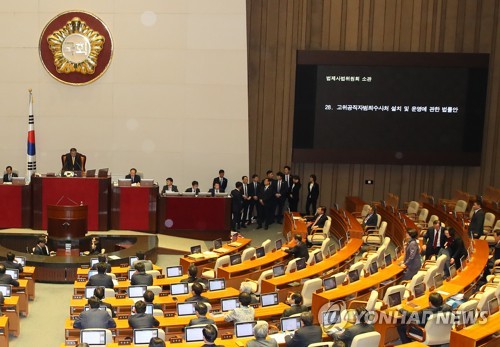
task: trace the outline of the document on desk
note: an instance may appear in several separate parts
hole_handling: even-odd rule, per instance
[[[205,258],[205,255],[202,253],[196,253],[192,254],[189,254],[188,257],[194,259],[201,259]]]
[[[214,258],[218,257],[218,254],[214,252],[206,251],[202,253],[205,256],[203,257],[210,258]]]
[[[269,337],[275,340],[279,344],[277,345],[281,345],[285,344],[285,339],[286,333],[284,332],[280,332],[278,333],[269,335]]]
[[[111,255],[107,257],[109,258],[107,259],[116,260],[121,258],[115,255]]]
[[[226,253],[231,251],[231,249],[226,248],[222,247],[221,248],[215,249],[214,248],[214,252],[221,253]]]
[[[230,245],[228,246],[235,247],[239,247],[243,244],[239,242],[233,242],[228,244]]]
[[[444,296],[448,296],[450,293],[443,291],[439,290],[436,292]]]

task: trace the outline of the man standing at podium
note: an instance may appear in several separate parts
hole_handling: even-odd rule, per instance
[[[17,174],[12,172],[12,165],[11,167],[10,165],[6,167],[6,172],[3,176],[3,182],[12,182],[12,178],[14,177],[18,177],[18,175]]]
[[[65,156],[65,161],[63,167],[63,171],[83,171],[82,164],[82,158],[80,154],[78,153],[76,148],[71,148],[69,154],[68,152]]]

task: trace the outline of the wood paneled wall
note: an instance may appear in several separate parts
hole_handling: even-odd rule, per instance
[[[382,199],[388,191],[398,194],[401,202],[417,199],[422,191],[438,197],[450,197],[456,188],[475,194],[483,192],[487,185],[500,186],[500,27],[499,23],[500,1],[496,0],[247,0],[249,99],[250,171],[263,175],[267,169],[277,170],[290,163],[293,172],[300,175],[303,181],[312,173],[316,174],[321,187],[320,203],[330,207],[335,202],[343,203],[346,195],[358,195],[368,201]],[[295,58],[297,49],[327,50],[441,52],[490,53],[489,85],[481,167],[409,166],[384,165],[291,163],[294,93]],[[374,185],[365,185],[365,179],[374,179]],[[301,200],[302,207],[305,200],[304,196]],[[414,129],[422,132],[426,129]]]

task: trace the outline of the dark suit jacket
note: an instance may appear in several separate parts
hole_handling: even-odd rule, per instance
[[[484,209],[478,209],[473,215],[470,221],[469,228],[469,233],[472,232],[473,234],[477,234],[478,236],[482,236],[484,232],[483,233],[485,214],[483,210]]]
[[[319,196],[319,185],[316,181],[313,185],[312,190],[308,181],[307,186],[308,193],[307,197],[312,200],[317,200]]]
[[[111,272],[112,266],[108,263],[102,263],[106,265],[106,272],[109,273]],[[97,263],[93,265],[91,269],[93,270],[97,270],[97,264],[101,264],[99,263]]]
[[[278,198],[276,199],[282,200],[286,200],[289,189],[288,184],[283,180],[282,180],[280,185],[280,189],[278,191],[278,181],[276,180],[272,182],[272,186],[275,194],[281,194],[280,198]]]
[[[182,280],[179,282],[190,283],[201,283],[206,289],[208,286],[208,279],[203,278],[189,277],[187,278]]]
[[[189,192],[192,193],[193,191],[193,190],[192,186],[191,188],[187,188],[185,191],[185,192]],[[197,189],[194,191],[195,194],[199,194],[200,193],[200,189],[199,188],[195,188]]]
[[[299,201],[299,196],[301,185],[300,183],[293,184],[293,182],[289,190],[289,197],[293,200]]]
[[[137,273],[131,276],[131,285],[145,285],[149,286],[153,285],[153,279],[152,275],[144,273]]]
[[[208,192],[210,193],[212,197],[215,196],[216,192],[215,194],[215,190],[214,188],[210,188]],[[219,188],[218,193],[225,193],[224,190],[220,189]]]
[[[199,325],[215,324],[215,320],[204,317],[200,317],[198,318],[194,318],[189,321],[188,326]]]
[[[104,306],[109,309],[112,313],[112,316],[113,318],[116,317],[116,313],[113,307],[110,303],[105,302],[101,300],[100,301],[100,306]]]
[[[3,182],[12,182],[12,179],[9,179],[9,175],[8,174],[4,174],[3,177]],[[11,177],[18,177],[18,175],[16,173],[12,172],[11,175]]]
[[[295,314],[304,312],[308,310],[308,309],[306,306],[302,305],[294,305],[289,308],[284,310],[282,317],[289,317]]]
[[[6,260],[2,262],[1,263],[8,269],[18,269],[20,273],[23,272],[23,267],[21,264],[14,262]]]
[[[70,153],[66,153],[65,161],[63,167],[63,171],[83,171],[82,162],[82,158],[80,154],[81,153],[76,153],[75,159],[75,163],[73,164]]]
[[[34,250],[33,254],[38,255],[44,255],[48,256],[49,254],[46,247],[41,247],[37,245],[36,245],[34,249]]]
[[[309,256],[307,245],[303,242],[298,243],[293,247],[284,251],[286,252],[294,255],[294,258],[304,258],[307,260]]]
[[[185,300],[185,302],[199,302],[208,303],[211,301],[208,298],[200,295],[193,295]]]
[[[272,185],[269,185],[267,189],[267,191],[265,187],[266,186],[262,186],[262,190],[261,188],[259,199],[261,199],[265,205],[271,204],[274,199],[274,191],[272,187]]]
[[[0,277],[0,284],[10,284],[14,286],[14,287],[18,287],[19,286],[19,282],[11,277],[11,275],[5,274],[1,274]]]
[[[463,241],[460,237],[456,236],[455,237],[454,239],[450,239],[447,241],[448,245],[448,250],[451,258],[453,258],[455,262],[457,269],[461,266],[460,258],[463,256],[467,255],[467,252]]]
[[[235,213],[240,213],[243,205],[243,197],[241,191],[238,189],[234,189],[231,191],[232,203],[232,212]]]
[[[371,226],[376,227],[378,222],[378,217],[376,213],[374,211],[368,218],[368,220],[366,216],[364,220],[363,219],[363,224],[366,228],[366,226]]]
[[[108,312],[97,309],[92,309],[82,312],[75,320],[73,326],[75,328],[83,329],[94,328],[102,328],[100,329],[115,328],[116,324]]]
[[[89,278],[87,283],[86,286],[99,286],[107,288],[114,288],[114,283],[113,285],[112,277],[106,274],[99,274],[99,273]]]
[[[426,246],[428,247],[432,247],[434,243],[434,237],[435,231],[434,227],[430,227],[424,235],[424,241],[426,241]],[[444,233],[444,231],[442,227],[440,227],[440,233],[441,231],[439,243],[437,246],[441,248],[445,246],[444,245],[446,241],[446,237]]]
[[[167,192],[168,188],[168,186],[166,185],[164,185],[161,192],[163,194]],[[174,192],[178,192],[178,189],[176,185],[172,185],[172,190],[170,191]]]
[[[248,195],[253,197],[254,196],[259,196],[262,186],[260,182],[257,182],[256,187],[255,186],[254,182],[250,182],[248,185]]]
[[[451,312],[452,308],[448,305],[445,304],[439,307],[430,307],[426,309],[418,311],[416,313],[418,318],[417,319],[418,324],[422,327],[424,327],[430,315],[440,312]],[[399,311],[402,313],[404,321],[408,321],[410,317],[415,317],[415,312],[411,313],[402,309]]]
[[[221,183],[220,177],[216,177],[213,179],[212,188],[216,182],[220,184],[220,188],[221,192],[225,192],[225,191],[227,188],[228,181],[227,178],[223,177]]]
[[[336,336],[334,339],[339,340],[344,342],[346,347],[350,347],[353,339],[355,336],[361,334],[374,331],[374,326],[370,324],[356,324],[348,328],[341,334]]]
[[[315,226],[320,227],[318,228],[323,228],[325,224],[325,223],[328,219],[329,218],[325,215],[327,214],[322,214],[317,222]],[[316,215],[315,218],[311,221],[314,223],[316,221],[317,217]]]
[[[126,179],[130,179],[132,182],[133,183],[139,183],[141,182],[141,178],[140,176],[136,174],[133,179],[133,181],[131,175],[129,174],[125,176]]]
[[[160,326],[159,325],[159,321],[151,314],[141,313],[137,313],[137,314],[129,316],[128,321],[130,327],[134,329],[151,328]]]
[[[306,347],[310,344],[320,342],[322,341],[322,328],[316,325],[311,326],[306,326],[301,328],[296,331],[293,337],[285,336],[285,340],[287,347]]]

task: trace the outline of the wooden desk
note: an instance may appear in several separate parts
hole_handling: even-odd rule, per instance
[[[111,189],[111,229],[120,230],[132,230],[156,233],[156,216],[158,193],[158,186],[146,187],[125,187],[113,186]]]
[[[306,223],[301,217],[300,212],[294,212],[290,213],[286,212],[284,214],[282,234],[284,239],[288,241],[287,238],[287,234],[291,231],[292,237],[296,234],[301,234],[304,241],[307,236],[307,228]]]
[[[163,288],[169,286],[174,283],[178,283],[182,280],[187,278],[187,275],[182,275],[184,276],[169,278],[165,277],[160,279],[156,278],[153,278],[153,286],[159,286]],[[118,284],[114,286],[114,291],[120,293],[125,292],[130,285],[131,285],[129,279],[124,281],[118,281]],[[74,295],[84,294],[87,281],[82,282],[76,281],[74,283]]]
[[[187,272],[188,267],[192,264],[196,265],[198,267],[202,266],[207,267],[213,267],[215,264],[217,258],[222,256],[240,252],[245,248],[251,243],[251,239],[245,238],[240,238],[235,242],[239,242],[241,245],[237,247],[230,246],[228,243],[223,246],[229,250],[224,253],[218,253],[218,256],[214,258],[205,258],[197,259],[191,258],[186,255],[180,258],[180,264],[182,267],[184,272]]]
[[[344,219],[344,210],[339,211],[335,209],[330,209],[330,216],[332,221],[330,228],[330,233],[338,239],[342,237],[345,241],[347,232],[349,232],[351,238],[361,239],[364,234],[362,226],[352,214],[346,211],[345,212],[346,215]]]
[[[354,212],[361,212],[363,207],[367,203],[359,197],[357,196],[349,196],[345,197],[345,209],[351,213]]]
[[[240,276],[248,277],[254,279],[248,274],[252,272],[256,272],[257,278],[263,270],[271,268],[275,264],[283,262],[290,255],[282,250],[266,253],[263,257],[245,261],[240,264],[225,267],[218,269],[218,277],[229,279]]]
[[[8,317],[6,316],[1,316],[0,319],[0,347],[8,347],[9,345],[9,336]]]
[[[32,226],[31,219],[32,210],[31,209],[31,186],[27,185],[20,186],[8,184],[0,184],[0,228],[29,228]]]
[[[484,347],[495,347],[500,346],[500,336],[495,338],[491,335],[497,333],[500,329],[500,312],[497,313],[487,318],[487,322],[483,324],[476,323],[476,324],[466,327],[460,331],[452,330],[450,337],[450,346],[471,347],[481,346]]]
[[[111,271],[111,273],[115,274],[117,278],[118,277],[127,277],[128,275],[128,271],[130,268],[130,266],[125,267],[117,266],[112,266]],[[77,269],[77,278],[87,278],[88,276],[89,268],[82,269],[81,267]],[[161,273],[163,273],[163,268],[155,264],[153,264],[153,270],[157,270]]]
[[[27,280],[27,286],[26,288],[29,300],[32,301],[35,299],[35,267],[33,266],[24,266],[23,268],[23,272],[19,274],[19,278],[25,280]]]
[[[19,297],[16,296],[6,297],[5,299],[2,311],[8,319],[8,324],[9,332],[13,335],[17,337],[20,333],[20,329],[19,306]]]
[[[19,313],[26,317],[29,313],[28,297],[27,288],[27,280],[19,279],[18,281],[20,286],[16,287],[12,287],[13,291],[12,295],[19,297]]]
[[[358,239],[351,239],[347,245],[330,257],[325,259],[319,263],[311,266],[306,266],[306,268],[274,278],[263,280],[261,293],[280,291],[280,300],[284,300],[288,290],[292,290],[296,291],[296,287],[289,286],[290,283],[296,282],[300,283],[302,279],[309,278],[322,277],[326,274],[334,271],[338,272],[342,268],[352,259],[354,258],[362,244],[362,240]]]

